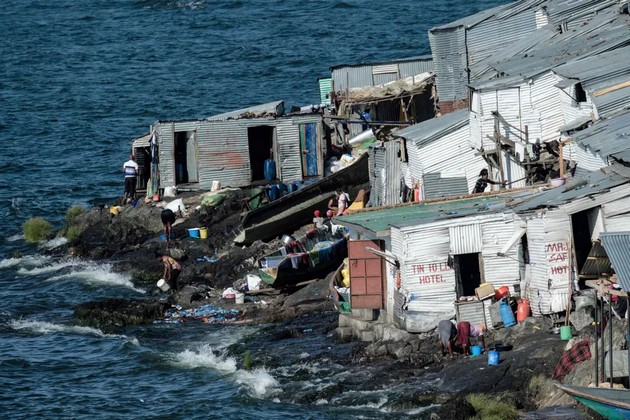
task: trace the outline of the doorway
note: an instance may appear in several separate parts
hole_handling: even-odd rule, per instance
[[[317,146],[317,126],[315,123],[299,124],[300,148],[302,159],[302,174],[303,178],[313,177],[318,175]]]
[[[273,160],[273,152],[274,136],[275,130],[273,126],[257,126],[248,128],[248,142],[251,177],[251,182],[260,181],[265,181],[265,161],[269,159]],[[274,179],[279,177],[276,175]]]
[[[453,268],[455,272],[456,280],[456,289],[457,297],[466,296],[475,296],[475,289],[479,287],[482,279],[480,267],[480,253],[471,253],[469,254],[459,254],[453,256]]]
[[[198,180],[196,136],[194,131],[174,132],[174,150],[175,172],[175,180],[176,184],[197,183]]]
[[[579,280],[579,286],[584,288],[584,277],[588,277],[590,274],[597,278],[600,273],[596,273],[597,269],[597,264],[591,264],[587,267],[587,262],[593,246],[593,240],[599,238],[599,233],[603,231],[603,223],[601,211],[601,207],[597,206],[571,215],[572,233],[574,250],[574,260],[577,267],[577,271],[580,275]],[[593,260],[597,259],[596,255]]]

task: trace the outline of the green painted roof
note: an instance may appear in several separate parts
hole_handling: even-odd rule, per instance
[[[374,232],[380,232],[389,230],[391,226],[400,227],[418,225],[446,219],[450,219],[479,214],[501,212],[505,210],[507,201],[513,199],[517,195],[523,195],[522,191],[517,194],[505,194],[484,196],[453,200],[425,203],[404,204],[393,207],[381,207],[367,210],[340,217],[337,223],[344,225],[348,224],[367,229]]]

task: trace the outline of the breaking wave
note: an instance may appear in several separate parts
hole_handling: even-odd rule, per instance
[[[197,351],[189,350],[188,349],[175,355],[175,363],[180,366],[186,368],[206,367],[215,369],[221,372],[228,373],[237,371],[236,362],[234,358],[216,354],[215,353],[209,344],[202,344]]]
[[[135,287],[131,279],[131,275],[112,272],[110,264],[80,263],[72,268],[70,272],[50,277],[47,281],[56,281],[64,279],[79,279],[88,284],[97,285],[106,285],[124,287],[143,294],[147,292],[145,290]]]
[[[13,320],[8,323],[9,327],[17,331],[23,330],[39,334],[62,333],[67,333],[83,335],[88,335],[98,337],[106,337],[123,338],[127,339],[125,335],[105,334],[99,329],[90,327],[69,325],[58,324],[42,321],[23,319],[19,319],[17,320]]]
[[[39,255],[31,255],[23,257],[16,257],[8,258],[0,260],[0,269],[5,268],[13,267],[18,265],[30,267],[36,267],[41,265],[50,260],[50,257]]]
[[[68,239],[64,237],[60,237],[48,241],[41,244],[40,246],[41,248],[50,249],[58,247],[68,243]]]

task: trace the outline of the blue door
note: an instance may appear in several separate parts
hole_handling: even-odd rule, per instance
[[[300,124],[299,128],[300,138],[300,145],[302,157],[302,173],[303,177],[310,177],[318,175],[317,148],[317,128],[316,123],[308,123],[306,124]]]

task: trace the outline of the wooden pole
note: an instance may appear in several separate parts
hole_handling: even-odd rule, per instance
[[[566,309],[565,326],[569,326],[569,321],[571,308],[572,286],[573,269],[572,258],[573,250],[572,241],[572,236],[573,235],[569,234],[567,245],[568,273],[568,295]]]

